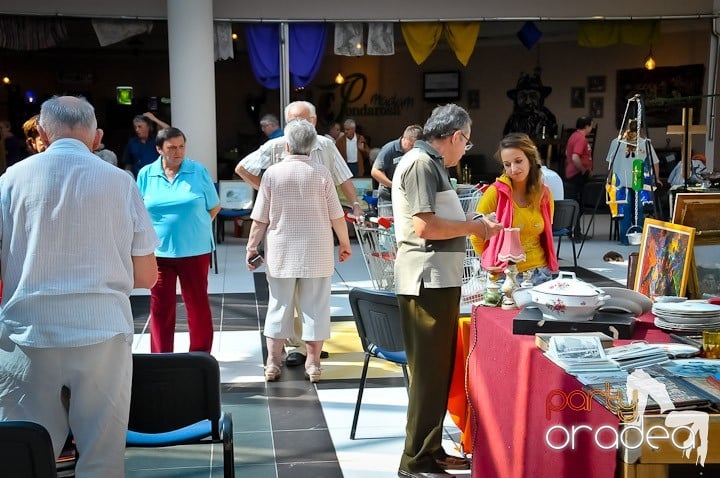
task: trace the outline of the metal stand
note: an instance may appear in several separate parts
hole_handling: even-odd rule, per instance
[[[648,132],[644,116],[644,108],[640,94],[635,94],[632,98],[628,99],[620,129],[617,139],[617,146],[613,154],[612,159],[608,168],[608,173],[606,177],[606,184],[612,184],[613,169],[614,163],[621,144],[631,145],[637,147],[641,138],[644,139],[645,155],[643,167],[648,169],[652,184],[650,192],[652,196],[653,212],[657,218],[662,217],[662,205],[656,200],[655,191],[657,180],[654,169],[651,146],[648,137]],[[636,117],[638,124],[637,136],[634,141],[626,141],[622,139],[623,134],[629,121],[628,115],[633,104],[636,106]],[[592,215],[585,229],[579,250],[576,256],[579,258],[582,251],[589,232],[593,224],[603,194],[599,194],[595,203]],[[637,225],[639,213],[639,193],[629,188],[627,189],[635,193],[635,222]]]

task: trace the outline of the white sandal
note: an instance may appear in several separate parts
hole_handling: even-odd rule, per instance
[[[321,369],[319,365],[313,364],[306,368],[305,373],[305,377],[312,383],[319,383],[321,374]]]
[[[273,364],[264,366],[264,374],[266,382],[272,382],[278,380],[281,374],[281,370],[279,366]]]

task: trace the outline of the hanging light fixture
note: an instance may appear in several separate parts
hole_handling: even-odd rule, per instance
[[[345,79],[341,73],[339,72],[335,78],[335,83],[339,85],[344,83],[345,81]]]
[[[652,55],[652,46],[651,44],[650,49],[650,50],[644,61],[644,66],[647,70],[651,70],[655,69],[656,65],[656,63]]]

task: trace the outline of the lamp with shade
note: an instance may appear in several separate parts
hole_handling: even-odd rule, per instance
[[[505,280],[501,288],[505,297],[502,303],[502,309],[512,309],[517,307],[512,297],[513,291],[518,288],[517,277],[518,271],[515,263],[524,262],[527,258],[522,246],[520,239],[520,228],[505,228],[503,232],[502,242],[498,258],[500,261],[509,263],[504,271],[505,275]]]

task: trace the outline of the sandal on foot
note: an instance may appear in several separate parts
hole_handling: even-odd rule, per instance
[[[276,381],[280,377],[281,373],[281,368],[276,365],[268,365],[264,367],[264,372],[265,380],[269,382]]]
[[[315,383],[319,382],[321,374],[321,369],[318,365],[314,365],[314,364],[307,367],[305,372],[305,376],[311,383]]]

